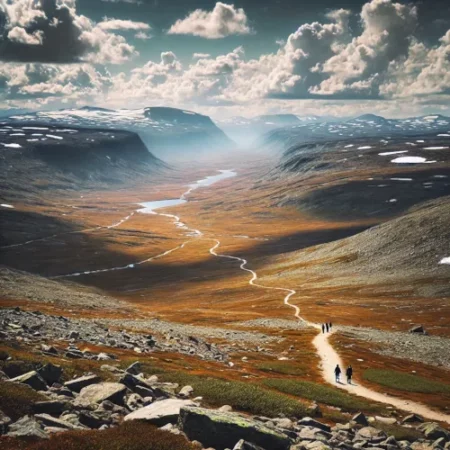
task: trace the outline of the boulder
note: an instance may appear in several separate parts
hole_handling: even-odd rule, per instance
[[[194,390],[192,387],[193,386],[186,385],[188,386],[185,386],[180,390],[178,395],[181,397],[185,398],[189,398],[192,394]]]
[[[78,428],[78,427],[69,422],[66,421],[61,419],[56,418],[48,414],[36,414],[34,418],[43,424],[43,425],[51,427],[56,427],[68,430],[73,430]]]
[[[354,423],[364,426],[368,426],[369,424],[369,423],[366,416],[361,412],[359,412],[352,418],[352,422],[356,422]]]
[[[450,432],[446,430],[440,426],[436,423],[432,422],[426,422],[419,426],[419,430],[424,433],[425,437],[430,440],[436,440],[443,437],[446,441],[450,441]]]
[[[37,402],[32,405],[33,412],[36,414],[44,414],[57,415],[57,416],[61,415],[65,411],[71,408],[70,402],[66,402],[57,400],[52,400],[50,401],[43,401]]]
[[[354,440],[360,440],[376,442],[380,442],[386,439],[387,437],[386,433],[383,431],[370,426],[368,426],[361,428],[357,433]]]
[[[40,376],[44,379],[46,383],[50,386],[54,383],[59,383],[61,378],[62,372],[62,368],[59,366],[55,365],[51,363],[48,363],[43,366],[37,370]]]
[[[9,417],[0,410],[0,435],[6,434],[12,421]]]
[[[426,332],[423,326],[421,325],[416,325],[418,326],[414,326],[408,331],[411,333],[422,334],[426,334]]]
[[[286,436],[260,423],[235,413],[229,413],[197,407],[188,406],[181,408],[179,420],[179,428],[187,435],[190,440],[198,440],[206,447],[212,447],[218,450],[224,450],[227,448],[233,448],[238,441],[243,440],[270,450],[289,450],[292,441]]]
[[[75,392],[79,392],[85,387],[99,382],[102,380],[96,375],[86,375],[88,376],[83,376],[69,381],[65,383],[64,382],[64,386]]]
[[[131,390],[137,393],[143,397],[147,396],[151,396],[155,398],[166,398],[169,396],[166,392],[159,388],[150,385],[149,382],[138,376],[128,373],[126,373],[119,381]],[[141,388],[146,388],[144,393]]]
[[[411,414],[407,416],[402,420],[402,423],[423,423],[424,421],[424,419],[419,415],[415,414]]]
[[[94,384],[84,387],[74,402],[74,405],[80,407],[88,407],[92,405],[102,403],[105,399],[117,404],[123,404],[123,400],[127,387],[120,383],[110,382],[102,382],[104,383]]]
[[[16,422],[11,425],[7,434],[7,436],[14,437],[24,437],[44,439],[48,439],[48,434],[44,430],[43,426],[37,421],[33,418],[29,416],[24,416]]]
[[[329,432],[331,432],[331,427],[316,420],[309,417],[306,417],[298,421],[298,424],[302,426],[308,426],[313,428],[317,428],[324,431]]]
[[[132,364],[126,369],[126,372],[131,374],[133,375],[137,375],[142,372],[142,367],[140,362],[138,361],[137,361]]]
[[[10,380],[12,382],[18,382],[26,384],[32,388],[37,391],[45,391],[48,387],[46,383],[43,378],[39,375],[37,371],[33,371],[26,373]]]
[[[81,411],[78,418],[80,424],[92,429],[99,429],[104,425],[108,425],[112,423],[112,421],[108,415],[95,412]]]
[[[252,443],[246,441],[242,439],[233,447],[233,450],[265,450],[265,449]]]
[[[180,409],[184,407],[195,406],[193,402],[188,400],[174,399],[168,399],[156,402],[155,402],[145,407],[139,409],[127,415],[124,419],[125,421],[136,420],[144,420],[159,426],[163,426],[169,423],[176,423],[180,413]]]

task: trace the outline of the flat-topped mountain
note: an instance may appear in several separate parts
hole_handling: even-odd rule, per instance
[[[137,133],[153,154],[166,161],[177,159],[188,160],[224,151],[234,147],[234,143],[225,134],[209,117],[190,111],[166,107],[151,107],[140,109],[123,109],[115,110],[98,107],[85,106],[77,109],[67,109],[52,111],[43,111],[11,116],[5,120],[7,125],[13,125],[18,122],[27,122],[47,126],[97,128],[119,129]]]

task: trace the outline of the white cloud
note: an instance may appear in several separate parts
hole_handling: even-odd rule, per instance
[[[43,42],[43,31],[36,31],[33,33],[28,33],[25,29],[18,26],[13,27],[8,33],[7,38],[14,42],[31,45],[41,45]]]
[[[0,47],[0,60],[24,62],[63,63],[87,61],[94,61],[98,63],[108,63],[119,64],[126,61],[136,54],[134,47],[128,43],[124,37],[111,32],[111,30],[147,30],[150,26],[140,22],[107,20],[98,25],[86,16],[78,15],[76,11],[76,0],[48,0],[44,1],[28,0],[15,0],[11,2],[4,0],[0,0],[0,23],[5,23],[0,32],[0,39],[3,43]]]
[[[136,30],[134,31],[143,30],[149,30],[151,27],[147,23],[131,21],[132,20],[126,20],[114,19],[105,17],[102,22],[98,23],[98,27],[103,30],[109,31],[118,30]]]
[[[152,38],[153,36],[151,34],[141,31],[135,34],[135,36],[136,39],[144,40],[148,40]]]
[[[210,54],[206,53],[194,53],[192,57],[194,58],[192,59],[199,59],[210,58],[211,56]]]
[[[311,87],[311,92],[318,94],[331,95],[348,92],[358,95],[362,93],[368,95],[378,96],[378,88],[391,62],[395,61],[407,55],[412,36],[417,26],[417,8],[412,5],[405,5],[387,0],[373,0],[362,7],[361,18],[363,30],[361,35],[353,38],[349,44],[343,47],[333,56],[322,63],[318,68],[319,72],[329,76],[317,86]]]
[[[198,36],[210,39],[217,39],[232,35],[250,34],[252,31],[248,24],[248,20],[245,11],[241,8],[236,8],[232,5],[226,4],[218,1],[211,12],[198,9],[189,14],[186,18],[177,20],[171,27],[168,32],[170,34],[182,34]]]
[[[14,98],[26,103],[32,97],[36,103],[81,102],[87,97],[103,106],[120,107],[139,107],[157,104],[184,107],[215,115],[219,113],[248,115],[283,111],[298,114],[332,114],[349,116],[371,111],[389,117],[435,112],[450,113],[450,29],[434,46],[420,42],[415,35],[418,11],[410,4],[401,4],[388,0],[371,0],[362,7],[360,32],[354,33],[349,25],[350,11],[340,9],[327,14],[323,21],[303,24],[295,32],[291,33],[275,52],[264,54],[257,58],[247,58],[242,47],[214,57],[206,53],[194,53],[191,61],[183,64],[173,52],[162,52],[159,61],[150,61],[129,71],[112,76],[85,63],[122,63],[137,53],[123,36],[118,35],[69,9],[73,25],[82,31],[80,38],[85,50],[81,57],[83,64],[64,65],[40,64],[0,64],[0,103],[12,102]],[[30,10],[26,18],[15,12],[15,25],[30,34],[26,24],[41,19],[37,10]],[[147,35],[144,29],[137,28],[141,22],[121,21],[128,24],[114,25],[122,30],[127,29]],[[112,18],[101,23],[113,22]],[[6,93],[2,98],[2,88]]]

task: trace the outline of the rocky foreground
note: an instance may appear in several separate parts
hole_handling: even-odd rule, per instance
[[[120,426],[123,422],[144,421],[166,432],[183,436],[198,448],[246,450],[326,450],[330,449],[435,450],[450,450],[450,432],[436,423],[426,423],[416,414],[401,419],[401,426],[411,431],[410,440],[399,440],[377,427],[381,418],[367,417],[360,412],[348,423],[331,426],[316,419],[322,416],[318,407],[312,410],[316,417],[265,417],[244,415],[225,405],[217,409],[208,408],[201,397],[196,397],[193,387],[161,382],[156,375],[147,374],[138,360],[124,369],[116,367],[113,355],[81,352],[74,343],[79,337],[79,332],[72,330],[75,321],[16,309],[2,310],[1,325],[1,338],[8,340],[15,339],[16,343],[37,339],[45,333],[64,336],[70,341],[64,353],[49,344],[42,345],[41,352],[63,360],[83,358],[106,361],[101,368],[109,381],[103,381],[98,375],[86,372],[81,376],[70,379],[59,365],[48,362],[29,367],[16,361],[5,352],[0,352],[0,358],[4,372],[0,372],[2,386],[14,388],[34,399],[29,414],[13,419],[0,410],[0,448],[4,439],[23,439],[48,440],[53,434],[91,430],[106,430]],[[95,328],[101,326],[92,323],[84,329],[84,340],[98,343],[98,339],[114,341],[115,345],[146,352],[160,344],[153,337]],[[386,423],[393,424],[397,419],[385,418]]]

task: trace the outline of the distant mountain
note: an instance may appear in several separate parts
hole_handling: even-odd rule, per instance
[[[292,146],[307,142],[313,142],[323,140],[340,140],[350,138],[381,138],[386,139],[397,136],[412,136],[426,134],[448,134],[450,130],[450,118],[439,114],[401,119],[389,119],[372,114],[366,114],[355,118],[337,121],[312,122],[299,126],[279,128],[270,131],[264,135],[264,144],[268,149],[285,150]]]
[[[85,106],[77,109],[66,109],[54,111],[43,111],[32,113],[13,115],[3,121],[8,125],[13,125],[18,122],[34,123],[47,126],[120,129],[138,133],[151,152],[158,157],[166,161],[171,161],[177,159],[191,159],[200,157],[206,154],[210,157],[212,152],[216,153],[229,150],[234,147],[234,142],[229,139],[222,130],[217,127],[209,117],[190,111],[164,107],[151,107],[133,110],[124,109],[114,110],[99,107]]]
[[[252,118],[236,117],[218,122],[222,129],[233,139],[241,145],[249,146],[253,145],[258,146],[258,141],[265,133],[282,128],[287,128],[298,127],[306,124],[320,122],[322,118],[315,116],[307,116],[303,117],[292,114],[272,114],[257,116]]]

